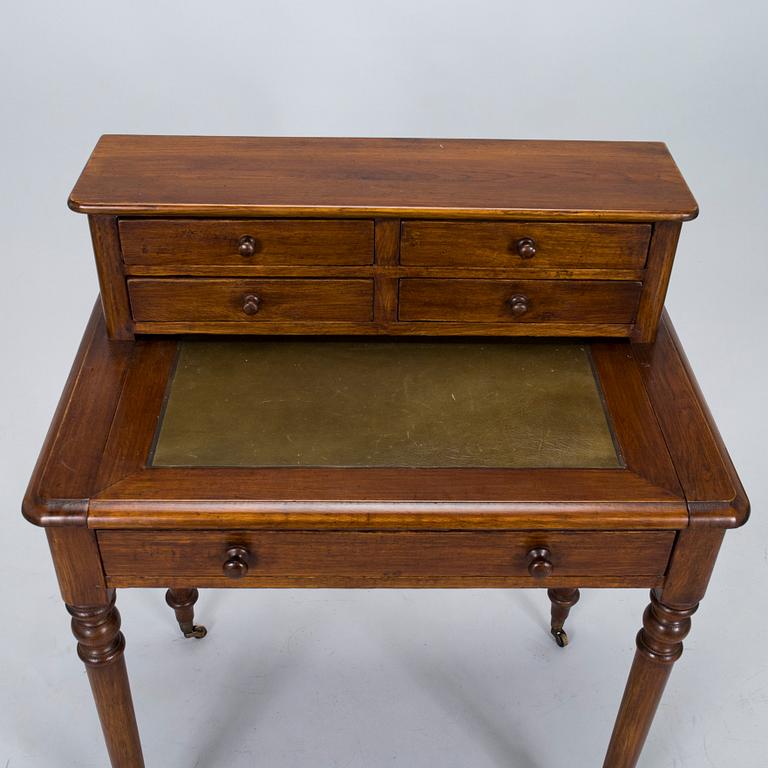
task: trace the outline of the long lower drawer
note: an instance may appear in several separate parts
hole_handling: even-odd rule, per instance
[[[201,586],[543,586],[548,584],[654,586],[663,578],[675,534],[671,531],[594,531],[382,532],[314,531],[132,531],[110,530],[97,533],[107,579],[112,586],[187,584]]]

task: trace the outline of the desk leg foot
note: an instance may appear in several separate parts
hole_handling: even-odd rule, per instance
[[[662,603],[660,594],[652,590],[650,604],[644,613],[643,626],[637,636],[637,649],[604,763],[603,768],[635,768],[673,665],[681,656],[683,649],[683,641],[690,630],[691,617],[699,605],[694,604],[686,608],[672,608]]]
[[[568,645],[568,637],[563,627],[572,607],[577,603],[580,597],[580,591],[576,588],[557,588],[555,589],[549,589],[547,594],[551,602],[551,632],[558,646],[562,648]]]
[[[78,642],[78,655],[85,664],[100,720],[112,768],[145,768],[124,657],[125,640],[120,630],[120,616],[115,606],[115,595],[112,591],[109,604],[96,606],[66,606],[72,618],[72,631]]]
[[[174,611],[181,630],[185,638],[192,638],[201,639],[206,636],[208,630],[203,626],[194,624],[194,606],[198,599],[199,595],[198,589],[168,589],[165,598],[167,603]]]

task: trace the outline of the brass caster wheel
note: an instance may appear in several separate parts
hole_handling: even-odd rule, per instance
[[[567,634],[563,629],[552,629],[551,633],[558,647],[563,648],[568,645],[569,641]]]
[[[194,625],[190,632],[184,632],[184,637],[188,638],[203,639],[207,634],[207,630],[204,626],[200,625]]]

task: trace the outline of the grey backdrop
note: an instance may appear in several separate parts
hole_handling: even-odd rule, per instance
[[[22,522],[18,505],[98,288],[85,219],[67,211],[65,199],[97,137],[103,132],[637,139],[666,140],[701,205],[701,217],[684,228],[667,304],[754,505],[753,521],[727,537],[714,580],[663,702],[641,766],[759,768],[768,749],[767,590],[765,419],[767,238],[766,185],[766,4],[759,2],[495,2],[327,0],[323,2],[33,2],[4,4],[0,32],[0,241],[2,245],[0,410],[2,525],[0,529],[0,767],[105,766],[99,730],[41,532]],[[207,592],[198,609],[211,634],[201,643],[181,640],[160,591],[124,592],[119,596],[138,715],[149,768],[371,766],[514,768],[599,765],[622,689],[646,595],[637,591],[586,591],[571,621],[572,646],[562,653],[546,635],[547,600],[542,592],[269,591]]]

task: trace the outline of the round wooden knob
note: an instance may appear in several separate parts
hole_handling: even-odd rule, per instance
[[[228,578],[237,579],[244,577],[247,573],[249,568],[250,554],[246,548],[241,546],[234,546],[227,549],[226,554],[227,558],[222,567],[224,573]]]
[[[243,313],[250,315],[255,315],[259,310],[261,300],[256,294],[248,294],[243,297]]]
[[[516,241],[516,249],[519,256],[524,259],[532,258],[536,253],[536,244],[533,238],[528,237],[524,237]]]
[[[552,574],[554,567],[551,561],[551,553],[549,549],[545,547],[531,549],[528,553],[527,558],[529,574],[535,579],[540,580],[548,577]]]
[[[242,257],[247,257],[253,256],[256,251],[257,242],[255,238],[249,235],[244,235],[239,239],[238,246],[238,251]]]
[[[512,313],[517,316],[521,316],[527,312],[529,308],[529,300],[527,296],[520,294],[514,295],[508,300]]]

